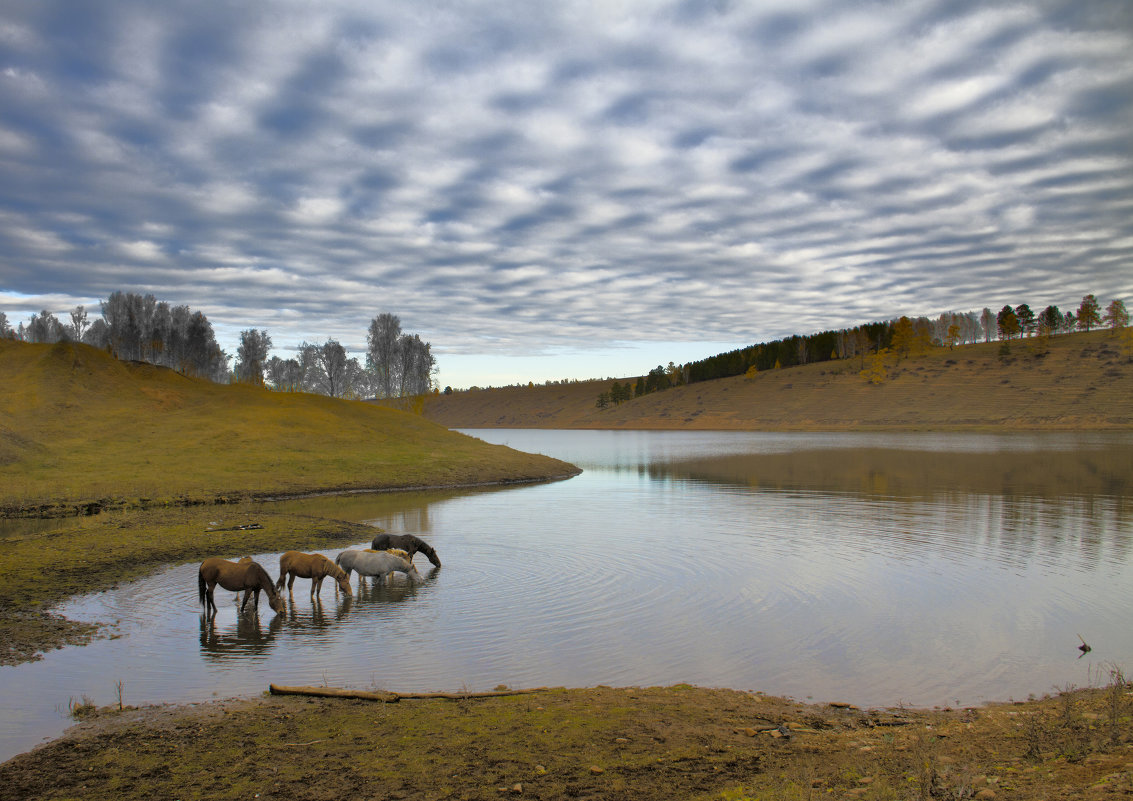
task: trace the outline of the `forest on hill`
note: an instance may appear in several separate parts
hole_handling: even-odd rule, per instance
[[[910,354],[918,355],[934,347],[955,347],[961,345],[1035,337],[1044,342],[1051,336],[1079,331],[1088,332],[1103,325],[1115,331],[1127,328],[1129,315],[1122,300],[1113,299],[1103,312],[1096,297],[1091,293],[1084,297],[1076,312],[1062,312],[1057,306],[1049,305],[1037,314],[1025,303],[1014,307],[1006,304],[997,314],[985,307],[981,313],[945,313],[936,318],[903,316],[892,321],[868,323],[851,328],[794,336],[741,348],[680,366],[670,363],[667,368],[659,366],[632,382],[615,382],[609,389],[598,394],[596,404],[602,408],[673,387],[741,375],[751,376],[763,371],[834,361],[856,360],[862,376],[878,384],[894,365]]]
[[[1133,428],[1133,331],[1096,330],[1062,335],[934,347],[896,359],[887,354],[870,354],[864,377],[858,359],[821,361],[682,385],[646,394],[616,405],[595,403],[595,397],[610,392],[613,384],[633,389],[634,379],[587,381],[478,390],[431,397],[424,406],[425,417],[451,428],[672,429],[707,430],[933,430],[1034,429],[1096,430]],[[879,359],[880,381],[869,362]]]
[[[437,367],[430,343],[402,330],[399,317],[385,312],[372,319],[367,334],[367,350],[364,366],[333,338],[320,344],[303,341],[293,359],[270,355],[272,340],[268,330],[257,329],[242,330],[234,366],[230,369],[231,356],[219,347],[208,317],[186,305],[173,306],[152,296],[116,291],[100,304],[101,316],[92,320],[82,305],[71,310],[66,323],[46,309],[13,328],[4,312],[0,312],[0,338],[34,343],[79,342],[104,350],[122,361],[139,361],[170,368],[186,376],[208,379],[216,383],[240,383],[266,386],[277,391],[304,392],[351,399],[420,396],[432,391]]]
[[[303,342],[292,359],[271,355],[272,338],[265,329],[242,330],[234,367],[228,367],[232,357],[220,348],[206,315],[185,305],[172,306],[150,295],[116,292],[100,303],[101,317],[91,321],[83,305],[72,309],[66,324],[46,310],[13,327],[0,311],[0,337],[38,343],[77,341],[99,348],[122,360],[141,361],[171,368],[183,374],[216,382],[261,385],[279,391],[298,391],[352,399],[415,398],[419,402],[440,390],[434,382],[438,367],[429,342],[401,330],[399,317],[384,312],[370,322],[364,366],[333,338],[320,344]],[[624,385],[618,382],[596,397],[600,407],[682,385],[808,364],[857,359],[862,372],[871,357],[874,375],[884,371],[886,363],[932,348],[1032,337],[1046,337],[1105,326],[1115,330],[1127,327],[1130,317],[1122,299],[1112,299],[1104,310],[1094,294],[1087,294],[1074,312],[1049,305],[1036,314],[1027,303],[1004,307],[997,313],[986,307],[979,313],[944,313],[935,318],[907,317],[767,341],[680,365],[658,366]]]

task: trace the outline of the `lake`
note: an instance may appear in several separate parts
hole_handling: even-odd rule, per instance
[[[217,589],[218,617],[206,624],[197,602],[196,563],[179,565],[105,593],[75,599],[59,610],[74,619],[114,622],[113,637],[49,653],[39,662],[0,669],[0,759],[25,750],[68,726],[67,701],[86,695],[100,705],[116,703],[119,681],[127,704],[190,702],[262,693],[270,682],[397,690],[482,690],[494,687],[699,684],[867,706],[969,705],[1106,682],[1114,665],[1129,671],[1133,655],[1133,434],[900,434],[477,430],[474,437],[571,461],[585,472],[567,481],[510,488],[323,498],[286,502],[288,506],[371,523],[394,533],[416,533],[435,546],[444,564],[438,570],[416,557],[425,583],[410,587],[400,576],[388,587],[369,585],[351,600],[335,599],[332,581],[324,584],[321,603],[311,604],[307,580],[299,579],[288,612],[275,617],[262,598],[259,617],[237,615],[232,594]],[[254,556],[276,576],[278,553]],[[1079,634],[1094,648],[1080,655]]]

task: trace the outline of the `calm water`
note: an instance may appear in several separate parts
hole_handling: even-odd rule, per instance
[[[969,704],[1104,682],[1111,666],[1133,667],[1133,437],[1126,435],[755,434],[704,432],[576,432],[487,430],[470,432],[483,439],[560,457],[585,468],[577,478],[551,484],[478,492],[387,495],[292,502],[428,539],[445,563],[435,571],[419,556],[425,584],[369,587],[349,602],[336,599],[328,581],[319,604],[310,603],[307,580],[297,580],[294,604],[276,617],[262,599],[259,618],[238,616],[230,594],[219,589],[216,624],[204,624],[196,601],[196,563],[180,565],[107,593],[76,599],[61,611],[77,619],[115,622],[115,638],[50,653],[40,662],[0,669],[0,759],[16,754],[65,729],[67,700],[87,695],[100,705],[117,702],[116,683],[123,682],[126,703],[188,702],[264,692],[269,682],[399,690],[488,689],[494,686],[700,684],[875,706]],[[275,576],[278,553],[256,556]],[[1094,647],[1079,660],[1078,632]]]

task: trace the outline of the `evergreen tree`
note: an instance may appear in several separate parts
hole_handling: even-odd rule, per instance
[[[1091,328],[1100,324],[1101,320],[1098,301],[1093,294],[1089,294],[1083,297],[1077,313],[1077,324],[1078,328],[1083,329],[1088,333]]]
[[[1034,333],[1035,327],[1035,314],[1026,303],[1018,305],[1014,310],[1020,327],[1021,335]]]
[[[1129,324],[1129,315],[1122,300],[1118,299],[1114,299],[1107,308],[1103,319],[1107,326],[1115,331],[1123,328]]]
[[[1000,338],[1004,340],[1009,340],[1016,334],[1020,333],[1021,329],[1018,318],[1014,310],[1009,305],[1005,305],[1000,311],[997,316],[997,327]]]
[[[1053,333],[1061,330],[1063,323],[1063,316],[1057,306],[1049,305],[1038,315],[1038,320],[1039,330],[1044,330],[1049,333]]]

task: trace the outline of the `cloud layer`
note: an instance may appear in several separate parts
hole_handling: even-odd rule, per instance
[[[278,344],[331,337],[362,345],[369,318],[389,310],[445,354],[535,354],[649,340],[746,343],[888,317],[1022,303],[1074,305],[1088,291],[1104,299],[1133,296],[1133,10],[1129,2],[728,2],[393,2],[101,2],[15,2],[0,10],[0,304],[14,318],[46,305],[59,311],[122,288],[203,309],[220,329],[267,328]]]

